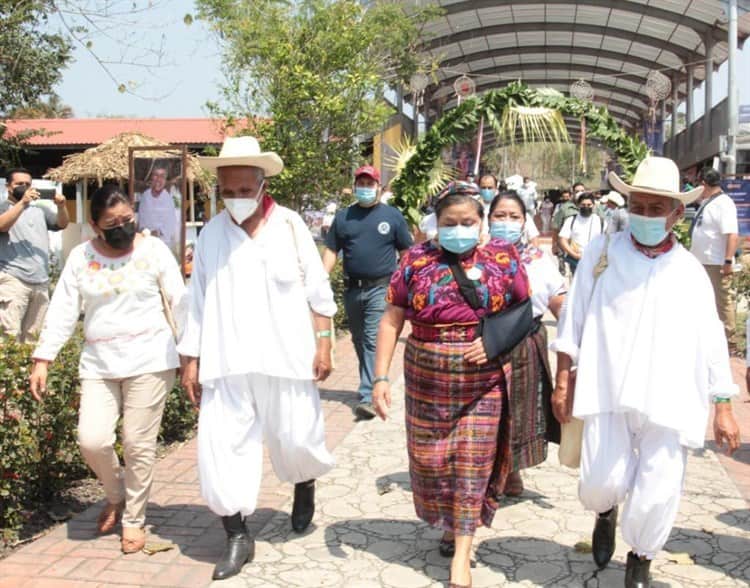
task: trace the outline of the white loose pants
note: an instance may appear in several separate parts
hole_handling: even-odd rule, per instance
[[[678,512],[686,464],[686,449],[679,443],[679,434],[675,431],[654,425],[638,412],[606,413],[584,417],[584,427],[579,488],[579,498],[586,509],[602,513],[625,501],[620,518],[623,537],[637,555],[653,559],[667,541]]]
[[[202,495],[213,512],[221,516],[229,516],[239,512],[244,516],[251,514],[256,507],[263,467],[263,441],[265,437],[274,471],[281,481],[296,483],[317,478],[330,470],[336,462],[325,446],[324,420],[317,388],[312,381],[285,379],[256,374],[222,378],[203,388],[198,431],[198,459]]]

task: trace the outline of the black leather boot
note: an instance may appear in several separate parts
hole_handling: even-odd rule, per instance
[[[650,588],[650,581],[649,572],[651,560],[644,558],[640,558],[631,551],[627,556],[627,563],[625,579],[625,588]]]
[[[293,510],[292,508],[291,521],[293,530],[299,533],[303,532],[309,525],[314,515],[315,509],[314,495],[315,493],[315,479],[295,484]]]
[[[241,570],[244,564],[252,560],[254,556],[254,542],[250,537],[245,526],[244,520],[240,513],[227,517],[222,517],[222,522],[227,534],[227,545],[216,565],[212,576],[214,580],[222,580],[237,575]]]
[[[605,513],[598,514],[594,530],[592,536],[592,555],[597,566],[601,569],[607,566],[613,555],[615,548],[615,542],[618,508],[617,505]]]

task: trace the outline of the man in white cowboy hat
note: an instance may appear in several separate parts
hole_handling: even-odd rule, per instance
[[[602,197],[601,204],[605,207],[604,211],[604,215],[606,222],[606,233],[611,234],[626,230],[629,224],[629,216],[626,208],[624,199],[622,195],[615,191],[611,191]]]
[[[618,504],[624,502],[621,533],[632,549],[627,558],[625,586],[643,588],[649,586],[649,565],[667,540],[678,510],[686,462],[686,449],[702,447],[711,403],[715,403],[714,433],[719,447],[725,444],[730,455],[739,445],[739,431],[732,412],[731,397],[738,393],[732,380],[727,346],[713,300],[712,286],[700,263],[678,243],[670,230],[684,213],[684,204],[694,200],[697,192],[680,193],[678,168],[670,159],[650,156],[639,165],[631,186],[612,173],[608,177],[613,187],[630,198],[630,229],[596,239],[587,248],[574,279],[556,341],[551,346],[558,354],[557,383],[552,402],[556,418],[566,424],[572,415],[584,421],[579,493],[582,505],[598,514],[593,535],[593,557],[599,568],[607,565],[614,551]],[[575,394],[568,388],[570,365],[577,365]]]
[[[327,275],[309,230],[298,214],[276,203],[265,190],[266,179],[283,171],[283,161],[274,152],[262,152],[256,139],[249,137],[226,138],[218,157],[200,157],[201,166],[217,173],[219,189],[225,208],[203,228],[195,248],[188,321],[177,350],[186,358],[181,380],[191,401],[200,408],[198,450],[201,491],[211,510],[221,516],[228,538],[227,546],[214,571],[214,579],[225,579],[238,573],[255,551],[243,520],[255,510],[263,467],[263,441],[265,437],[274,471],[280,480],[295,483],[292,528],[300,533],[309,525],[314,513],[314,480],[331,469],[335,461],[325,446],[324,424],[316,382],[324,380],[331,371],[331,318],[337,309]]]

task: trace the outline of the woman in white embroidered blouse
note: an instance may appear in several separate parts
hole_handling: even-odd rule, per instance
[[[46,391],[47,367],[73,332],[82,311],[85,343],[80,360],[81,395],[78,428],[78,438],[82,455],[104,486],[107,502],[98,520],[98,532],[105,533],[112,531],[121,517],[123,529],[121,547],[124,553],[139,552],[145,542],[145,515],[152,479],[157,437],[167,394],[171,390],[179,362],[174,335],[166,317],[160,291],[164,291],[178,326],[184,317],[185,287],[176,262],[168,248],[158,239],[136,233],[135,214],[128,198],[115,186],[104,186],[92,196],[90,218],[97,237],[72,249],[52,298],[36,351],[31,378],[31,393],[40,402]],[[123,419],[122,432],[125,466],[123,471],[114,449],[116,425],[121,415]]]

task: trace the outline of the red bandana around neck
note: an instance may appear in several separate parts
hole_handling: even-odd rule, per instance
[[[652,247],[648,247],[637,242],[631,233],[630,237],[631,241],[637,250],[649,258],[654,259],[668,252],[673,249],[677,242],[674,233],[670,233],[668,237],[659,245]]]

